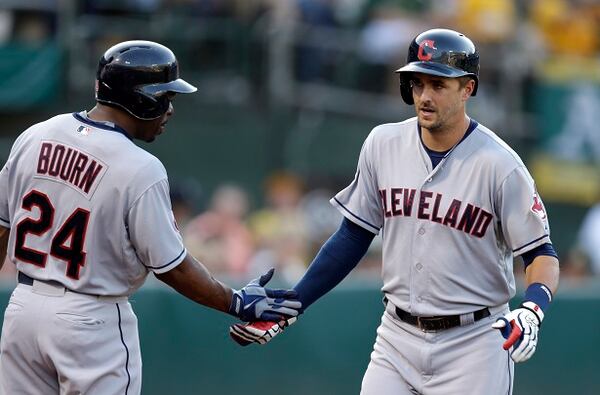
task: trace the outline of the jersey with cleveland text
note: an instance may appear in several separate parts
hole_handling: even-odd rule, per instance
[[[450,151],[434,169],[421,141],[416,117],[403,122],[380,125],[369,134],[362,148],[355,178],[349,186],[337,194],[331,201],[348,219],[374,233],[383,233],[383,290],[387,298],[397,306],[416,315],[437,316],[468,313],[486,306],[496,306],[506,303],[515,294],[512,258],[550,241],[548,221],[544,207],[533,180],[519,156],[493,132],[479,124],[473,131]]]

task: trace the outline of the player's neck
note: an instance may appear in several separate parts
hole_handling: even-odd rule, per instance
[[[134,122],[129,115],[117,109],[107,106],[98,103],[94,108],[87,112],[87,116],[92,120],[102,122],[111,122],[117,125],[122,128],[126,131],[133,136],[133,131],[136,130]]]
[[[469,126],[470,120],[465,114],[455,122],[448,124],[443,127],[431,130],[421,126],[421,137],[424,145],[431,150],[441,152],[449,150],[459,142],[463,137]]]

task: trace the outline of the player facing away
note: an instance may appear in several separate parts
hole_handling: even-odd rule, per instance
[[[416,116],[403,122],[379,125],[369,134],[361,150],[355,180],[330,201],[345,217],[339,229],[324,245],[295,289],[305,309],[339,283],[362,258],[375,235],[381,232],[383,239],[383,288],[385,308],[370,361],[362,382],[361,395],[446,395],[450,394],[503,395],[512,393],[514,362],[526,361],[535,353],[540,325],[558,284],[559,269],[557,256],[550,241],[547,215],[532,178],[519,156],[493,132],[467,115],[465,105],[478,89],[479,56],[472,41],[459,32],[434,28],[418,35],[409,47],[407,64],[398,70],[402,99],[415,107]],[[266,343],[295,319],[276,323],[235,324],[230,329],[231,336],[241,344]],[[516,293],[512,259],[517,256],[522,257],[526,267],[526,290],[523,302],[514,311],[509,311],[508,302]]]
[[[292,290],[276,290],[263,288],[272,275],[272,270],[240,290],[234,290],[213,278],[204,266],[186,252],[172,213],[166,169],[158,159],[133,143],[133,138],[150,142],[163,132],[173,110],[172,100],[176,93],[193,93],[197,89],[179,77],[178,62],[170,49],[157,43],[145,41],[128,41],[110,47],[100,59],[96,84],[96,105],[91,111],[59,115],[29,128],[17,138],[0,176],[0,263],[7,252],[18,271],[18,284],[11,297],[4,316],[0,346],[0,386],[3,394],[139,394],[141,390],[141,357],[136,317],[127,298],[142,285],[150,272],[182,294],[198,303],[233,315],[244,320],[276,320],[297,315],[300,304]]]

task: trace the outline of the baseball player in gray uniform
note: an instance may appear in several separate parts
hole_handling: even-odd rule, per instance
[[[363,379],[361,393],[365,395],[419,394],[430,395],[468,394],[512,394],[513,363],[528,360],[536,350],[539,329],[558,282],[558,260],[550,240],[547,214],[532,178],[518,155],[494,133],[467,115],[464,106],[478,88],[479,55],[472,41],[460,33],[444,29],[432,29],[418,35],[410,44],[407,64],[398,70],[402,98],[408,104],[414,104],[417,117],[402,122],[380,125],[371,131],[362,148],[354,181],[330,201],[345,217],[340,228],[324,245],[304,276],[295,287],[304,309],[340,282],[361,259],[375,235],[381,233],[383,238],[383,292],[386,306],[368,367]],[[231,336],[240,344],[266,343],[295,319],[274,323],[235,324],[230,329]],[[509,311],[508,302],[516,293],[512,259],[522,256],[526,267],[526,290],[523,302],[514,311]]]
[[[127,298],[142,285],[150,272],[185,296],[203,305],[225,312],[247,321],[262,319],[276,320],[297,315],[300,304],[293,290],[276,290],[263,288],[273,274],[272,270],[240,290],[234,290],[214,279],[204,266],[186,252],[172,212],[166,170],[158,159],[133,143],[133,138],[149,142],[162,133],[173,111],[172,100],[176,93],[193,93],[196,88],[180,78],[177,59],[169,49],[157,43],[145,41],[127,41],[111,47],[100,59],[96,84],[96,105],[91,111],[59,115],[29,128],[18,137],[0,174],[0,262],[6,253],[18,270],[18,284],[5,311],[0,348],[0,385],[4,394],[139,394],[141,390],[141,358],[136,317]]]

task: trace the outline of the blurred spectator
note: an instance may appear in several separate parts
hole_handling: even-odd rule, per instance
[[[590,267],[590,260],[587,254],[578,248],[573,248],[568,254],[564,262],[561,262],[561,282],[567,281],[571,283],[581,281],[587,279],[592,275]]]
[[[343,26],[350,27],[355,27],[360,23],[367,5],[371,0],[336,0],[333,4],[333,10],[335,15],[335,19]]]
[[[190,221],[183,231],[184,243],[191,254],[198,258],[211,272],[227,274],[235,277],[246,278],[247,266],[253,251],[252,235],[244,223],[244,219],[248,211],[248,199],[245,191],[236,185],[221,185],[214,193],[208,210]]]
[[[309,260],[316,255],[323,244],[338,229],[343,217],[340,213],[329,201],[336,193],[327,189],[313,189],[304,195],[301,201],[300,205],[305,217],[307,232],[307,238],[309,245]],[[351,276],[371,277],[380,281],[381,277],[382,249],[382,241],[381,237],[376,237],[371,244],[366,254],[350,275]]]
[[[368,91],[385,93],[398,91],[398,77],[392,72],[405,63],[406,49],[410,42],[423,28],[422,18],[400,8],[392,3],[385,3],[371,10],[369,18],[361,32],[358,53],[359,57],[364,66],[361,72],[359,84],[360,88]]]
[[[484,47],[491,44],[502,44],[511,38],[514,33],[518,21],[516,3],[514,0],[449,0],[445,1],[437,1],[431,2],[433,10],[433,14],[438,17],[438,25],[445,25],[467,35],[474,41],[478,43],[478,47]]]
[[[184,182],[175,182],[170,185],[170,196],[173,212],[177,226],[180,230],[185,229],[190,220],[196,215],[196,201],[198,201],[200,196],[200,188],[194,180],[188,180]]]
[[[302,198],[300,204],[301,209],[305,218],[307,233],[307,238],[309,245],[309,258],[316,255],[323,244],[339,227],[343,217],[328,201],[335,195],[335,192],[325,189],[315,189],[305,194]]]
[[[307,224],[300,203],[303,191],[303,187],[299,178],[292,174],[283,172],[278,172],[269,177],[265,185],[266,206],[250,216],[249,224],[257,243],[257,251],[251,262],[251,274],[262,272],[265,268],[276,267],[276,275],[290,283],[295,282],[304,273],[310,253],[309,248]]]
[[[549,55],[567,55],[571,57],[588,57],[597,55],[600,48],[600,3],[596,0],[533,0],[530,7],[531,20],[538,29],[542,36]]]
[[[301,81],[311,81],[315,80],[328,79],[330,70],[328,70],[334,61],[331,49],[323,48],[319,47],[316,42],[310,42],[306,44],[300,44],[297,49],[297,78]],[[332,28],[337,26],[332,5],[335,0],[297,0],[297,5],[299,12],[299,17],[301,22],[311,27],[319,27]]]
[[[382,277],[382,247],[383,245],[381,236],[376,236],[373,240],[368,249],[366,254],[354,270],[352,276],[367,277],[381,281]]]
[[[0,29],[0,34],[3,38],[0,37],[0,41],[11,41],[23,45],[35,45],[44,44],[55,38],[57,27],[57,12],[55,8],[45,9],[26,9],[14,8],[3,11],[0,19],[0,23],[6,23]]]
[[[590,273],[594,275],[600,275],[600,203],[589,209],[584,218],[578,233],[575,245],[570,254],[563,271],[567,271],[568,274],[574,276],[583,276]]]

